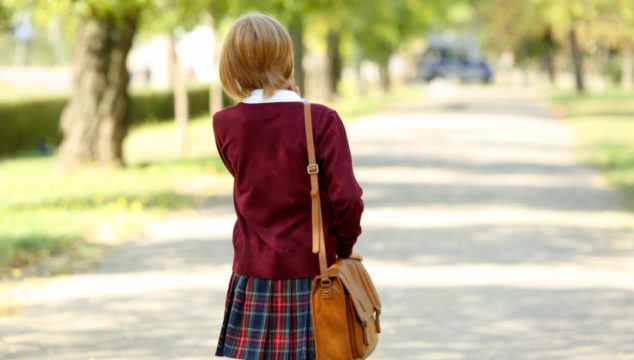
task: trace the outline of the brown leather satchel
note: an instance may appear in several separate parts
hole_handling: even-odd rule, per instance
[[[372,353],[378,342],[378,335],[381,331],[380,324],[381,304],[377,291],[361,261],[361,257],[340,258],[328,269],[327,264],[324,234],[319,196],[318,177],[319,168],[316,161],[312,127],[310,104],[305,104],[304,113],[309,162],[307,169],[311,179],[311,191],[313,239],[313,252],[319,255],[320,275],[314,279],[311,296],[311,306],[314,331],[316,355],[316,360],[338,360],[365,359]]]

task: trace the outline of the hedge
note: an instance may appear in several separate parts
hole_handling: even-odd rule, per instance
[[[9,155],[17,151],[35,147],[42,143],[54,145],[58,145],[61,140],[61,135],[58,130],[58,124],[60,115],[68,99],[60,98],[42,100],[2,103],[0,103],[0,155]]]
[[[59,122],[60,116],[68,100],[67,98],[53,98],[41,100],[28,100],[12,102],[0,103],[0,155],[5,156],[14,154],[19,150],[34,149],[43,146],[56,146],[60,144],[62,136],[59,130]],[[171,91],[137,93],[131,95],[130,124],[133,126],[149,122],[169,121],[174,118],[173,103],[173,95]],[[189,100],[190,116],[200,116],[208,113],[209,88],[197,88],[188,90]],[[225,105],[230,104],[230,99],[225,96],[223,100]]]

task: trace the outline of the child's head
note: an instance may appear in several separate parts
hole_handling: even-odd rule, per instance
[[[292,46],[290,36],[281,24],[271,17],[260,14],[251,14],[240,17],[234,24],[225,39],[219,63],[220,79],[225,90],[231,97],[239,100],[248,96],[252,90],[262,88],[265,97],[271,96],[276,89],[286,89],[293,75],[294,64]]]

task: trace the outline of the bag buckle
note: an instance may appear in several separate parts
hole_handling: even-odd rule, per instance
[[[320,171],[319,170],[318,164],[310,164],[307,166],[307,170],[308,174],[316,174]]]

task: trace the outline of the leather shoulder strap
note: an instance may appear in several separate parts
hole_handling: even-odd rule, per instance
[[[326,252],[319,193],[319,185],[318,178],[319,168],[316,159],[315,149],[312,125],[311,104],[307,102],[304,106],[305,131],[308,155],[308,162],[307,171],[310,176],[311,188],[311,203],[312,225],[312,253],[319,254],[320,274],[322,282],[328,281],[327,270],[327,261]]]

